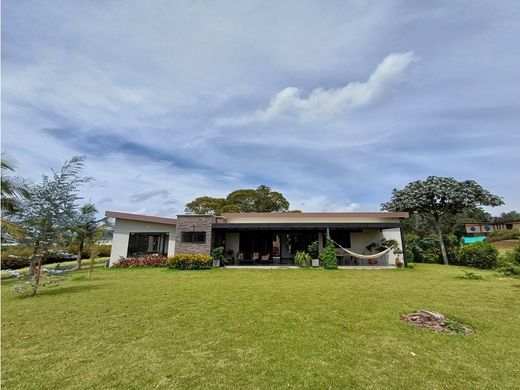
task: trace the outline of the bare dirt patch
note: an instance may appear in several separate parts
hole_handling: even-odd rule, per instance
[[[438,333],[459,334],[471,335],[476,333],[476,330],[468,326],[448,318],[440,313],[423,310],[419,310],[419,311],[402,316],[401,320],[418,327],[427,329]]]

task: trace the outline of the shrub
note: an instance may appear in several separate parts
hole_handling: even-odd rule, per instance
[[[498,260],[498,265],[497,270],[502,273],[506,276],[520,276],[520,242],[514,249],[500,254]]]
[[[422,239],[417,234],[406,234],[407,249],[407,253],[411,252],[413,257],[413,261],[419,263],[437,263],[442,264],[443,262],[442,256],[440,248],[440,244],[436,235],[431,235]],[[446,234],[443,238],[448,257],[451,263],[455,264],[457,259],[458,251],[460,247],[459,239],[453,234]]]
[[[225,255],[224,254],[225,249],[223,246],[219,246],[219,247],[214,248],[211,253],[213,260],[219,260],[221,264],[227,264],[228,261]]]
[[[126,258],[121,258],[115,262],[113,266],[117,268],[126,268],[149,267],[166,267],[166,258],[157,256],[140,256],[142,257]]]
[[[486,242],[480,242],[461,247],[457,259],[457,263],[460,265],[484,269],[488,269],[495,268],[498,263],[498,250]]]
[[[334,245],[332,241],[328,240],[323,252],[322,252],[319,256],[321,263],[325,269],[337,269],[338,267],[337,262],[337,258],[335,249]]]
[[[99,257],[110,257],[112,245],[100,245],[95,248],[99,251],[97,255]],[[82,252],[82,258],[84,259],[89,259],[92,253],[92,245],[86,244],[83,249]],[[79,246],[76,244],[72,245],[70,245],[67,249],[67,251],[76,255],[78,255],[77,254],[79,250]]]
[[[506,276],[520,276],[520,265],[517,265],[512,263],[508,263],[499,267],[497,270],[502,273]]]
[[[463,270],[464,274],[462,275],[457,276],[457,278],[462,279],[477,280],[481,280],[482,278],[482,276],[473,272],[469,271]]]
[[[167,266],[171,268],[181,269],[186,270],[193,270],[208,269],[212,268],[212,258],[210,255],[199,253],[180,253],[176,255],[167,259]]]
[[[512,258],[514,262],[518,265],[520,265],[520,241],[514,248],[511,253],[512,253]]]
[[[319,242],[317,241],[312,241],[308,246],[308,252],[311,257],[311,259],[317,259],[319,255]]]
[[[410,263],[414,262],[414,253],[410,248],[406,248],[406,258],[408,263]]]
[[[310,254],[307,253],[303,251],[297,251],[296,255],[295,256],[295,263],[300,266],[305,267],[309,267],[311,264],[312,259]]]
[[[30,266],[30,258],[35,250],[31,247],[15,246],[8,246],[6,247],[2,247],[1,256],[1,269],[18,269]],[[72,261],[76,259],[76,255],[72,253],[68,253],[60,250],[50,253],[46,259],[41,264],[48,264],[59,263],[68,261]]]
[[[6,255],[2,254],[1,263],[1,268],[4,269],[18,269],[26,267],[28,267],[30,262],[28,258],[26,257],[22,257],[15,255]]]

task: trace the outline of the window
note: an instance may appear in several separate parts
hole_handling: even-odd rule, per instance
[[[127,257],[133,257],[147,255],[152,255],[167,256],[168,250],[168,245],[169,233],[130,233],[128,246]]]
[[[206,241],[206,232],[182,232],[181,235],[181,242],[184,243],[205,243]]]

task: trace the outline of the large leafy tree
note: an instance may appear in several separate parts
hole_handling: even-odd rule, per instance
[[[186,204],[185,211],[195,214],[215,214],[217,215],[222,213],[222,210],[226,203],[226,198],[216,198],[208,196],[203,196],[197,198],[190,202]]]
[[[280,192],[272,191],[270,187],[262,185],[255,189],[240,189],[232,192],[225,198],[215,198],[207,196],[198,197],[187,204],[185,211],[197,214],[210,214],[219,215],[225,212],[266,212],[287,211],[289,207],[289,202]]]
[[[420,180],[409,183],[402,189],[393,189],[391,201],[381,204],[382,210],[416,212],[432,223],[437,234],[444,263],[448,265],[448,259],[442,235],[442,218],[451,215],[455,215],[464,210],[477,208],[479,206],[499,206],[504,204],[500,197],[491,193],[474,181],[470,180],[464,181],[458,181],[453,178],[431,176],[424,180]]]
[[[78,200],[80,200],[79,190],[81,185],[91,180],[91,178],[82,176],[81,172],[84,167],[84,156],[77,156],[66,162],[59,171],[52,171],[52,175],[43,175],[41,183],[32,185],[30,189],[30,196],[24,203],[20,215],[20,222],[24,230],[24,240],[26,244],[32,246],[34,250],[34,254],[30,267],[35,276],[33,286],[33,296],[37,291],[40,280],[42,262],[52,253],[66,246],[73,236],[73,229],[77,220]]]

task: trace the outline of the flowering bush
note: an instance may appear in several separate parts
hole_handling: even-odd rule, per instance
[[[129,258],[125,258],[121,257],[117,262],[115,262],[113,266],[117,268],[124,268],[147,267],[166,267],[166,258],[157,256],[143,256],[141,257]]]
[[[192,270],[207,269],[212,268],[212,258],[210,255],[199,253],[180,253],[176,255],[167,259],[167,266],[171,268],[181,269],[186,270]]]

